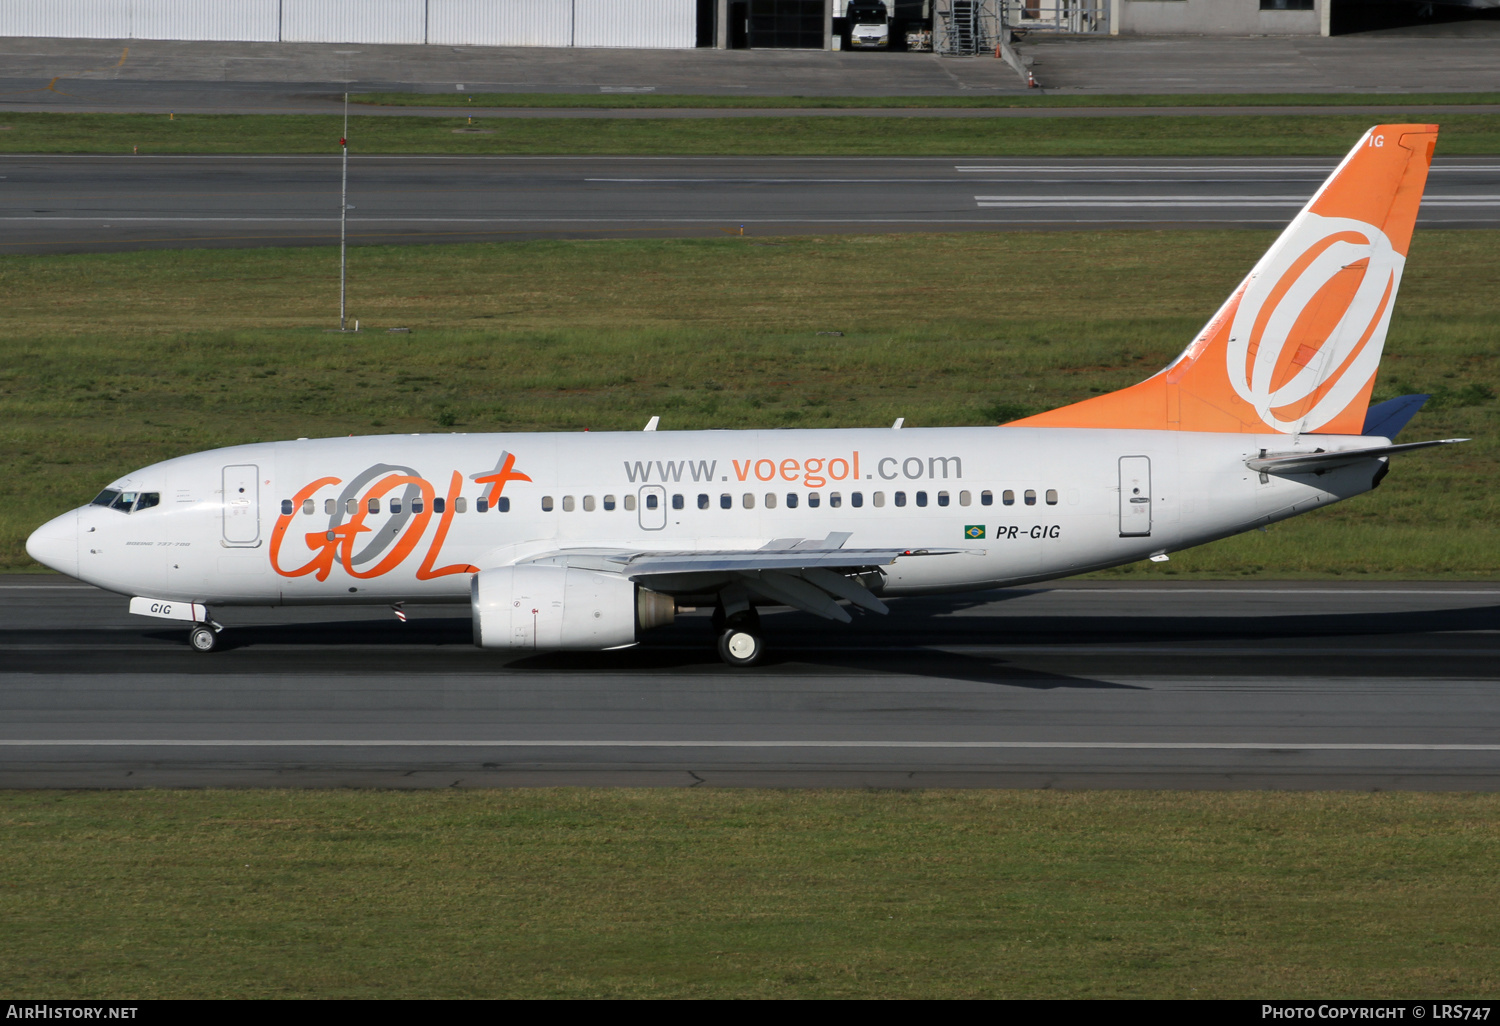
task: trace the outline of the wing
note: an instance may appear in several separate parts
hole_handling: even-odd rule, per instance
[[[851,618],[838,599],[883,615],[889,609],[872,591],[882,578],[880,569],[904,557],[951,554],[959,549],[842,548],[850,533],[838,532],[821,539],[776,538],[759,549],[692,551],[665,551],[580,548],[563,550],[528,559],[525,563],[561,565],[619,574],[654,590],[670,594],[719,593],[729,614],[748,607],[753,603],[788,605],[828,619],[849,622]]]

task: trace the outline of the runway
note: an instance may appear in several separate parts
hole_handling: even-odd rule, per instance
[[[1272,227],[1286,224],[1336,164],[1309,158],[1087,159],[878,158],[436,157],[351,157],[348,232],[355,243],[662,236],[768,234],[1136,227]],[[157,247],[327,244],[338,239],[339,165],[337,157],[119,156],[2,156],[0,168],[0,253],[107,251]],[[1426,229],[1500,226],[1500,163],[1492,158],[1448,158],[1436,161],[1418,223]]]
[[[220,610],[229,646],[208,656],[189,651],[180,625],[129,617],[123,599],[54,577],[0,580],[0,787],[601,785],[1493,789],[1500,783],[1500,584],[1070,582],[963,597],[896,601],[891,615],[834,627],[790,611],[765,615],[770,660],[752,671],[730,671],[710,651],[707,614],[689,613],[633,651],[513,656],[473,649],[465,607],[414,607],[404,626],[382,609]]]

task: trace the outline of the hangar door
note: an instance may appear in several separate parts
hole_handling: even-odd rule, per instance
[[[821,49],[825,46],[824,29],[825,0],[748,0],[747,36],[750,48],[798,48]]]
[[[1151,532],[1151,472],[1149,456],[1127,456],[1119,459],[1119,532],[1121,537],[1149,536]]]

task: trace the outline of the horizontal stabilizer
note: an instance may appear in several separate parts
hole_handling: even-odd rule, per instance
[[[1446,439],[1331,452],[1269,454],[1245,460],[1247,467],[1253,471],[1278,474],[1319,472],[1373,458],[1384,457],[1404,452],[1468,441],[1468,439]]]
[[[1381,437],[1394,440],[1400,432],[1431,397],[1426,394],[1413,394],[1399,397],[1380,403],[1368,409],[1361,434],[1368,437]]]

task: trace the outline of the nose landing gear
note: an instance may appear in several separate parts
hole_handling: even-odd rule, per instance
[[[218,636],[222,626],[210,620],[209,622],[194,624],[189,633],[189,644],[196,652],[212,652],[218,646]]]

